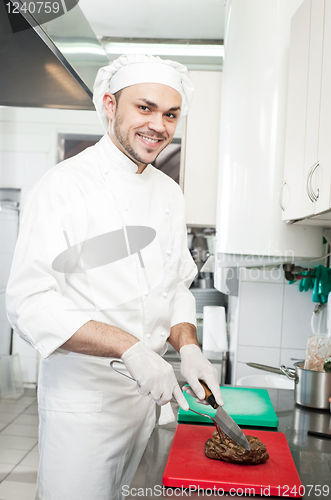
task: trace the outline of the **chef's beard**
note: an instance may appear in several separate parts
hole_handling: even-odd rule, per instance
[[[115,118],[113,124],[113,133],[119,143],[122,147],[125,153],[130,159],[143,165],[147,165],[146,161],[140,157],[136,150],[134,149],[130,143],[129,137],[129,133],[123,134],[120,128],[123,122],[121,118],[120,119],[116,112]],[[162,149],[156,154],[152,161],[154,161],[161,152],[168,144],[167,142]],[[151,149],[147,149],[148,154],[154,151]],[[148,134],[145,135],[148,136]]]

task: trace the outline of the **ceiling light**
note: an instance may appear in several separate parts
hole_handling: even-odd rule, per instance
[[[140,53],[164,56],[189,56],[212,57],[224,57],[224,45],[199,45],[177,44],[168,44],[120,43],[109,42],[104,44],[104,48],[109,55],[126,54],[135,54]]]

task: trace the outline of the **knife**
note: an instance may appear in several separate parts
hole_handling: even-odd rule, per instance
[[[199,380],[200,383],[204,389],[205,393],[205,397],[208,402],[210,406],[217,410],[215,416],[213,417],[221,429],[223,431],[234,441],[241,446],[250,452],[250,447],[245,435],[238,425],[236,423],[224,409],[216,403],[216,401],[213,395],[209,389],[203,381]]]

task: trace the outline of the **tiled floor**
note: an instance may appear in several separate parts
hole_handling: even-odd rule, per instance
[[[38,449],[38,412],[36,395],[36,391],[32,389],[26,389],[24,395],[17,400],[0,399],[0,500],[34,500],[35,496],[35,486],[36,482],[39,458]]]

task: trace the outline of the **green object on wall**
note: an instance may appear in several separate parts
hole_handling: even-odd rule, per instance
[[[300,292],[309,290],[313,288],[312,301],[323,304],[328,301],[328,295],[331,291],[331,269],[327,267],[320,265],[315,268],[308,271],[304,271],[299,274],[306,276],[300,280],[299,287]],[[291,281],[290,284],[295,283],[295,281]]]

